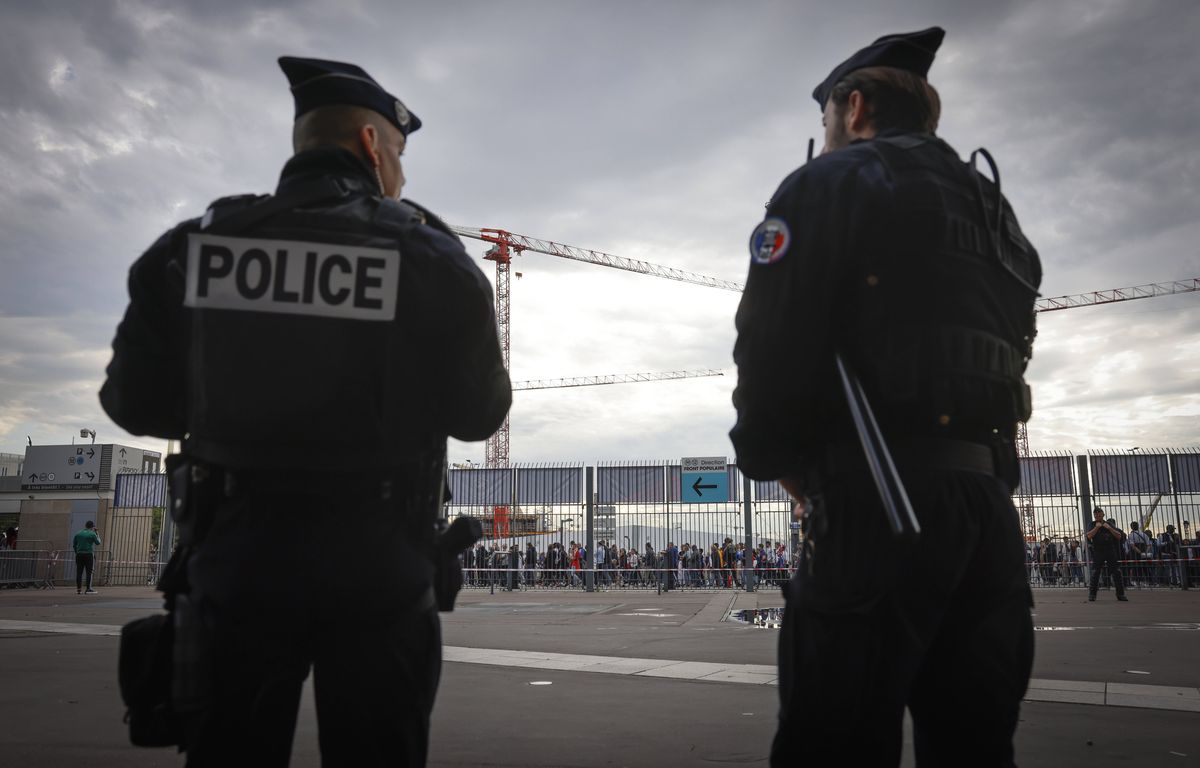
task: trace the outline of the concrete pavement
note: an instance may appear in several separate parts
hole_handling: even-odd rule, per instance
[[[726,620],[729,610],[781,605],[778,591],[705,593],[521,592],[492,594],[465,591],[458,610],[442,617],[447,656],[433,724],[431,765],[587,766],[698,765],[715,762],[765,765],[777,709],[773,670],[777,633]],[[1129,603],[1117,603],[1109,592],[1091,604],[1082,590],[1036,591],[1037,652],[1034,677],[1016,740],[1020,765],[1200,765],[1200,670],[1194,662],[1200,643],[1200,593],[1131,591]],[[0,590],[0,755],[11,765],[182,765],[182,758],[169,750],[145,750],[128,747],[116,683],[116,627],[160,608],[160,597],[147,588],[113,588],[94,596],[76,596],[73,590]],[[305,690],[293,765],[318,765],[315,718],[310,692]]]

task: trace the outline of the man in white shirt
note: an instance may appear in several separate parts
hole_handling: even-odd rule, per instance
[[[1147,579],[1147,561],[1153,556],[1149,537],[1141,530],[1138,521],[1130,521],[1130,533],[1129,533],[1126,544],[1127,550],[1126,554],[1127,560],[1134,561],[1130,566],[1130,580],[1136,585],[1142,585]]]

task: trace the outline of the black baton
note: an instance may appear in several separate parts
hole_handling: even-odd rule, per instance
[[[913,511],[902,481],[896,469],[883,436],[879,429],[872,410],[858,379],[848,367],[839,353],[835,352],[835,358],[843,387],[858,436],[892,531],[898,537],[916,539],[920,533],[920,525]]]

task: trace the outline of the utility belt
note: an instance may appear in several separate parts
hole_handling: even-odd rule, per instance
[[[970,472],[996,477],[1013,490],[1019,482],[1019,469],[1011,443],[998,439],[989,444],[949,438],[909,438],[888,441],[888,447],[896,467],[902,472],[943,471]],[[856,442],[840,441],[828,445],[812,465],[805,480],[819,488],[823,479],[867,472],[867,466],[861,445]]]
[[[990,446],[979,443],[953,439],[929,438],[912,438],[905,440],[888,440],[888,447],[894,463],[900,469],[974,472],[996,476],[996,462],[993,450]],[[839,441],[826,447],[818,466],[823,473],[840,474],[865,467],[863,448],[856,442]]]
[[[317,494],[347,496],[363,499],[389,499],[407,484],[419,481],[415,471],[407,469],[349,472],[321,472],[284,470],[234,469],[192,460],[188,468],[188,480],[193,487],[208,486],[212,492],[226,498],[255,494]]]
[[[434,534],[433,523],[440,514],[445,481],[441,461],[416,461],[398,467],[350,472],[326,472],[230,468],[184,456],[174,455],[167,458],[172,518],[180,530],[180,541],[187,546],[202,541],[211,522],[213,510],[224,500],[247,496],[296,495],[319,495],[356,502],[379,501],[394,503],[398,512],[408,516],[412,535],[427,544]]]

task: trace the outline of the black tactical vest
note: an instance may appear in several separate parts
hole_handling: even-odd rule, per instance
[[[932,136],[908,135],[877,139],[870,143],[886,172],[891,192],[877,235],[864,240],[870,244],[852,265],[852,292],[844,345],[884,423],[901,434],[980,440],[995,432],[1011,440],[1016,423],[1031,416],[1030,392],[1023,378],[1035,333],[1034,302],[1042,275],[1039,259],[995,185],[959,159],[949,146]]]
[[[187,453],[198,458],[232,468],[365,470],[403,466],[437,446],[437,438],[421,428],[421,405],[412,394],[417,362],[428,357],[401,290],[409,231],[424,219],[416,208],[347,188],[342,180],[329,177],[298,184],[274,197],[224,199],[212,205],[199,230],[188,235],[186,307],[191,315]]]

